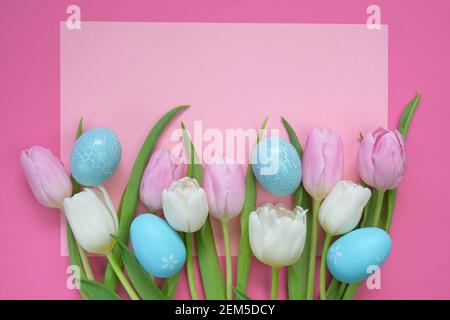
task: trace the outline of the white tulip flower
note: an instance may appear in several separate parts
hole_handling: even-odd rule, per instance
[[[249,223],[249,235],[251,248],[255,256],[262,262],[275,268],[291,265],[297,261],[302,254],[305,242],[306,234],[306,213],[307,211],[298,206],[291,211],[281,204],[266,204],[250,214]]]
[[[362,216],[363,209],[371,197],[371,190],[351,181],[339,181],[327,196],[323,202],[319,210],[319,222],[328,235],[339,235],[347,233],[356,227]]]
[[[122,271],[117,260],[112,251],[115,242],[112,236],[117,236],[119,226],[117,213],[107,192],[101,185],[93,188],[86,188],[82,191],[63,201],[64,211],[74,235],[79,245],[88,252],[105,255],[115,273],[132,300],[138,300],[140,299],[136,292]]]
[[[172,228],[178,231],[190,233],[198,231],[204,224],[208,216],[208,205],[206,195],[204,189],[201,188],[196,180],[188,177],[183,178],[173,182],[168,189],[164,189],[162,196],[163,210],[165,218]]]
[[[113,245],[113,239],[111,235],[117,235],[118,229],[118,219],[116,211],[106,190],[101,186],[86,189],[74,195],[70,198],[65,198],[63,202],[64,211],[76,239],[80,246],[88,252],[106,255],[111,249]]]

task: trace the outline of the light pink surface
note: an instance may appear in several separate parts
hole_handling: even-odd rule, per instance
[[[180,126],[180,118],[190,130],[197,151],[206,150],[209,143],[204,136],[197,135],[193,128],[194,121],[201,121],[203,129],[214,128],[222,131],[224,138],[226,129],[257,129],[265,117],[270,116],[269,129],[279,128],[286,137],[279,116],[285,116],[295,128],[303,144],[312,125],[330,127],[342,135],[347,156],[344,177],[357,181],[356,162],[359,132],[365,132],[387,123],[387,29],[371,31],[364,25],[261,24],[161,23],[126,23],[84,22],[80,31],[67,30],[65,23],[61,23],[61,156],[64,163],[69,163],[74,139],[74,131],[82,115],[87,129],[94,127],[108,127],[116,132],[122,144],[122,158],[118,171],[105,184],[117,207],[136,156],[151,126],[172,106],[187,104],[192,107],[168,127],[158,146],[171,150],[178,141],[171,141],[172,132]],[[236,255],[239,241],[239,218],[231,221],[232,251]],[[281,202],[278,198],[259,193],[258,202]],[[222,235],[217,240],[218,254],[223,255]],[[285,197],[282,201],[291,207],[292,197]],[[255,145],[253,140],[242,147],[248,154],[249,145]],[[221,235],[221,228],[215,223],[215,233]],[[224,147],[235,142],[221,141]],[[60,249],[67,253],[65,241]],[[62,239],[66,238],[63,226]]]
[[[448,88],[450,71],[448,34],[450,27],[448,1],[377,1],[382,9],[382,23],[389,26],[389,126],[394,127],[406,102],[419,89],[424,96],[411,128],[407,143],[408,169],[405,180],[401,186],[392,231],[394,247],[390,257],[383,269],[382,291],[359,290],[358,297],[363,299],[428,298],[450,298],[450,277],[445,276],[450,267],[450,252],[447,248],[450,238],[447,231],[450,218],[443,200],[450,196],[445,184],[450,176],[449,162],[450,152],[445,142],[450,133],[448,122],[450,111],[446,106],[450,100]],[[0,89],[0,128],[3,151],[2,180],[0,208],[0,252],[2,256],[0,298],[78,298],[78,293],[65,289],[67,259],[59,256],[59,214],[54,210],[42,208],[33,197],[20,170],[18,158],[20,151],[32,144],[41,144],[58,151],[60,143],[59,21],[66,19],[65,8],[72,2],[64,1],[0,1]],[[164,1],[157,2],[138,1],[118,2],[77,0],[82,9],[82,20],[113,21],[243,22],[294,23],[365,23],[366,9],[372,1],[301,1],[249,0],[240,2],[220,1]],[[255,261],[252,266],[250,295],[255,298],[267,298],[270,285],[269,269]],[[181,285],[177,296],[187,296],[186,286]],[[187,120],[195,115],[192,110],[182,117]],[[103,261],[99,261],[99,272]]]

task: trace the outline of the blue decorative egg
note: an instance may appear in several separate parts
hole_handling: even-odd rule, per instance
[[[136,257],[140,264],[147,272],[153,276],[161,278],[167,278],[177,273],[184,265],[186,257],[186,249],[184,243],[178,233],[173,229],[169,225],[166,221],[154,214],[145,213],[138,216],[133,220],[130,230],[131,243]]]
[[[72,175],[79,184],[86,186],[94,186],[102,184],[106,180],[114,173],[121,159],[121,147],[119,139],[111,130],[104,128],[95,128],[84,133],[78,138],[72,150],[70,166]]]
[[[256,145],[251,158],[253,172],[260,185],[267,191],[276,196],[286,196],[292,194],[300,185],[302,174],[302,168],[300,158],[298,153],[292,144],[286,140],[280,137],[270,137],[264,139]]]
[[[329,270],[334,277],[340,281],[346,283],[352,283],[359,282],[371,275],[374,270],[373,266],[381,267],[389,255],[391,248],[391,241],[390,237],[384,230],[379,228],[370,227],[355,230],[341,237],[330,246],[327,256],[327,265]]]

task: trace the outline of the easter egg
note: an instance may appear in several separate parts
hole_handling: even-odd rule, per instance
[[[383,230],[379,228],[370,227],[355,230],[341,237],[331,245],[327,254],[327,265],[329,270],[334,277],[340,281],[346,283],[353,283],[361,281],[371,275],[375,266],[380,268],[389,255],[391,248],[391,240],[388,234]]]
[[[160,278],[167,278],[177,273],[184,265],[186,257],[186,251],[184,243],[178,233],[173,229],[169,225],[165,220],[154,214],[145,213],[138,216],[134,219],[131,225],[130,232],[131,243],[136,257],[141,266],[151,275]]]
[[[253,172],[260,185],[267,191],[272,194],[278,196],[286,196],[292,194],[300,185],[302,174],[302,168],[300,158],[298,153],[292,144],[286,140],[280,137],[270,137],[264,139],[257,144],[252,154],[251,160]]]
[[[72,150],[70,163],[72,176],[80,184],[86,186],[93,186],[100,185],[112,175],[116,169],[121,159],[121,147],[119,139],[111,130],[104,128],[95,128],[84,133],[78,138]]]

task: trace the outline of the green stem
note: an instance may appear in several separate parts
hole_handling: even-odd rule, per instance
[[[185,233],[185,237],[187,254],[187,258],[186,265],[188,280],[190,291],[191,296],[192,300],[199,300],[199,295],[197,290],[195,276],[194,272],[194,268],[192,252],[193,245],[192,242],[192,238],[193,234],[191,233]]]
[[[345,283],[341,283],[338,290],[336,297],[336,300],[341,300],[342,297],[348,286],[349,285]]]
[[[379,225],[380,220],[381,212],[383,201],[385,190],[377,190],[376,192],[377,194],[376,205],[374,213],[374,217],[373,224],[374,227],[378,227]]]
[[[396,189],[392,189],[387,191],[387,198],[388,216],[387,218],[385,231],[389,233],[392,221],[393,215],[393,213],[395,206],[397,191]]]
[[[342,297],[342,300],[352,300],[354,295],[356,292],[359,286],[359,282],[357,283],[353,283],[348,285],[345,291],[345,292]]]
[[[120,267],[112,251],[109,251],[106,256],[108,258],[109,262],[117,276],[120,281],[125,289],[132,300],[140,300],[139,297],[125,276]]]
[[[280,268],[278,267],[272,267],[272,280],[271,295],[271,299],[273,300],[277,300],[278,294],[279,275]]]
[[[318,213],[320,205],[320,200],[314,198],[313,203],[313,212],[311,232],[311,243],[309,255],[308,274],[307,288],[307,292],[306,299],[309,300],[313,300],[314,296],[314,282],[315,278],[316,258],[317,245]]]
[[[336,298],[337,292],[340,286],[340,282],[335,278],[333,277],[327,289],[326,294],[327,300],[336,300]]]
[[[222,226],[224,242],[226,257],[226,299],[228,300],[232,300],[232,261],[230,244],[229,233],[229,227],[228,220],[223,219],[221,222],[222,222]]]
[[[322,254],[321,258],[320,275],[320,299],[322,300],[326,300],[326,263],[327,253],[331,243],[332,237],[332,235],[328,234],[327,233],[324,241]]]
[[[369,202],[364,209],[363,212],[363,217],[359,226],[359,228],[361,228],[365,226],[367,222],[368,217],[368,213],[367,206],[369,206]]]
[[[89,260],[85,251],[79,244],[75,237],[74,238],[73,231],[71,231],[70,232],[72,232],[72,236],[76,244],[77,250],[78,250],[82,266],[87,279],[94,281],[95,281],[95,278],[92,271]],[[68,233],[70,228],[69,222],[68,222],[66,218],[66,221]],[[60,208],[61,212],[65,215],[64,208]]]
[[[80,247],[80,246],[77,242],[77,247],[80,257],[87,279],[94,281],[95,281],[95,277],[94,276],[90,265],[89,260],[86,253],[84,249]]]

